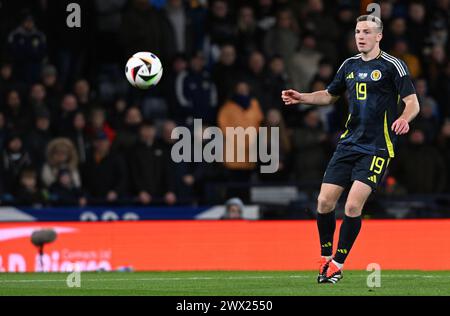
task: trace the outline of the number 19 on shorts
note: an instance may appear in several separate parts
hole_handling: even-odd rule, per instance
[[[381,173],[383,169],[384,164],[386,160],[384,158],[380,157],[378,157],[374,156],[371,164],[370,171],[372,171],[377,174],[381,174]]]

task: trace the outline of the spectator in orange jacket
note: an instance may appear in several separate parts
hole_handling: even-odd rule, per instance
[[[227,139],[226,130],[227,127],[242,127],[245,129],[249,127],[255,127],[257,131],[264,117],[258,100],[251,96],[249,84],[244,81],[238,81],[236,85],[232,96],[221,108],[218,115],[218,124],[221,129],[224,136],[224,147],[226,148]],[[234,157],[233,161],[226,161],[226,153],[224,149],[224,162],[225,168],[229,170],[229,177],[236,181],[241,181],[248,180],[251,173],[256,167],[256,162],[249,161],[249,150],[252,144],[257,143],[257,135],[250,135],[245,142],[238,142],[235,135],[234,150]],[[245,151],[245,162],[237,162],[237,153],[239,149]]]

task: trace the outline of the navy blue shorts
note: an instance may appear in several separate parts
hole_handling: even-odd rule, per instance
[[[363,182],[371,187],[373,192],[376,191],[378,184],[380,184],[391,158],[386,157],[381,157],[344,149],[337,149],[333,155],[328,165],[323,179],[323,183],[328,183],[338,185],[345,188],[354,181],[357,180]]]

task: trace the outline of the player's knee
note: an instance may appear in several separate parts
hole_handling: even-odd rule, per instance
[[[356,217],[361,215],[362,207],[359,203],[353,202],[348,200],[345,206],[345,215],[349,216],[350,217]]]
[[[318,209],[317,207],[318,213],[328,213],[333,211],[336,205],[336,201],[328,197],[321,195],[319,195],[318,200]]]

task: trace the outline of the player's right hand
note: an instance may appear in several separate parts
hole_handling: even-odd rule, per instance
[[[301,95],[298,91],[291,89],[287,90],[283,90],[281,96],[282,99],[286,106],[287,105],[297,104],[301,102]]]

